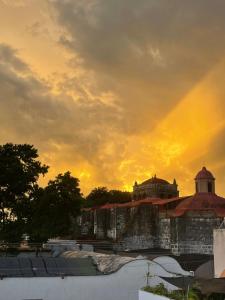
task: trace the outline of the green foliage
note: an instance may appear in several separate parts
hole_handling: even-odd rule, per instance
[[[117,190],[113,190],[107,191],[109,190],[105,187],[99,187],[94,189],[90,192],[90,193],[86,198],[85,206],[87,207],[91,207],[103,205],[107,203],[123,203],[131,201],[131,194],[128,192],[121,191]]]
[[[37,181],[40,175],[47,173],[48,167],[42,164],[37,160],[38,156],[37,150],[32,145],[24,144],[13,144],[10,143],[0,146],[0,208],[1,211],[0,216],[0,240],[9,241],[15,241],[20,240],[26,221],[26,214],[28,207],[30,197],[37,185]]]
[[[108,199],[109,193],[106,187],[99,187],[94,189],[90,192],[90,193],[86,198],[86,203],[85,203],[87,207],[98,206],[102,205],[106,203]]]
[[[110,196],[109,199],[109,203],[123,203],[128,202],[132,200],[131,197],[131,193],[126,191],[114,190],[110,190],[112,191],[109,191]]]
[[[29,223],[30,228],[29,233],[31,241],[44,241],[51,237],[65,236],[70,234],[73,226],[75,222],[75,218],[79,215],[81,206],[83,201],[79,186],[79,180],[71,176],[70,172],[66,172],[65,174],[59,174],[55,180],[49,182],[46,188],[37,190],[31,205],[32,213],[32,217]]]
[[[25,223],[23,220],[16,220],[12,221],[7,219],[1,229],[1,240],[10,243],[20,242],[23,234],[24,233]]]
[[[8,144],[0,146],[0,183],[1,199],[8,201],[7,204],[11,201],[14,203],[15,197],[19,197],[31,191],[36,183],[40,175],[47,173],[48,167],[42,164],[37,160],[38,156],[37,150],[31,145],[26,144],[20,145]]]
[[[183,291],[182,290],[170,291],[167,290],[163,283],[160,284],[154,287],[147,286],[143,288],[144,291],[159,295],[167,297],[171,299],[180,300],[186,299],[197,300],[199,299],[198,294],[192,289],[191,288],[188,292],[188,297],[187,295],[185,296]]]
[[[0,237],[0,241],[7,242],[20,242],[24,233],[29,234],[31,241],[39,242],[44,241],[51,237],[60,236],[64,236],[71,233],[73,225],[76,224],[75,219],[79,213],[82,202],[82,198],[79,187],[79,180],[71,176],[69,172],[63,174],[59,174],[56,179],[49,182],[46,188],[40,188],[37,182],[40,175],[45,175],[48,170],[47,166],[41,164],[38,160],[38,151],[31,145],[26,144],[22,145],[7,144],[0,146]]]

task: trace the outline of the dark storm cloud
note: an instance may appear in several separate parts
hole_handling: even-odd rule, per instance
[[[1,142],[30,142],[40,148],[43,152],[47,152],[51,150],[51,143],[57,144],[63,147],[68,147],[68,153],[63,156],[64,159],[74,160],[77,155],[88,161],[98,164],[99,160],[95,158],[102,144],[111,135],[110,131],[121,121],[117,109],[108,106],[101,102],[96,100],[95,104],[87,99],[74,102],[73,99],[65,95],[55,96],[51,95],[48,86],[37,78],[29,69],[23,61],[16,55],[16,51],[10,47],[5,45],[0,45],[0,109],[1,127],[3,130],[1,137]],[[21,74],[18,70],[27,71]]]
[[[225,36],[224,32],[225,24],[225,2],[218,0],[183,1],[147,0],[136,1],[128,0],[121,1],[117,0],[62,1],[57,0],[51,2],[56,9],[59,23],[67,30],[67,35],[61,37],[60,42],[83,59],[83,66],[95,72],[99,85],[99,89],[111,90],[120,97],[121,104],[127,111],[127,116],[130,120],[131,130],[148,130],[157,119],[165,114],[219,61],[224,52],[225,46]]]
[[[217,0],[180,1],[154,0],[48,0],[49,6],[36,14],[36,3],[28,4],[35,11],[23,27],[23,36],[13,39],[13,35],[22,30],[15,30],[6,41],[13,40],[15,47],[19,44],[22,49],[16,50],[5,44],[0,44],[0,132],[1,142],[28,142],[34,144],[47,156],[57,170],[64,164],[71,166],[80,163],[81,169],[90,173],[92,183],[98,182],[107,185],[120,187],[139,175],[140,180],[151,172],[163,172],[167,175],[165,168],[173,174],[180,167],[180,172],[198,169],[204,159],[213,165],[217,163],[214,153],[223,159],[223,153],[219,145],[224,136],[222,130],[201,159],[201,153],[194,155],[195,161],[184,162],[198,142],[185,141],[184,150],[176,150],[176,143],[182,143],[183,139],[177,139],[176,133],[182,135],[182,123],[187,122],[184,130],[189,130],[189,126],[201,136],[201,128],[209,123],[185,118],[188,101],[182,110],[175,106],[195,87],[202,84],[215,67],[221,64],[225,51],[225,2]],[[212,92],[214,83],[216,97],[222,100],[211,107],[219,106],[222,114],[225,110],[224,97],[224,70],[206,82],[211,84],[207,91]],[[196,111],[200,105],[194,103],[193,97],[189,114],[194,110],[194,116],[198,118]],[[204,116],[203,110],[200,120],[209,120],[211,116]],[[22,11],[13,12],[20,20]],[[205,97],[205,89],[196,96]],[[168,127],[163,127],[164,121],[169,119]],[[164,118],[172,109],[176,112]],[[39,71],[39,75],[33,72],[33,68]],[[38,76],[45,76],[44,81]],[[44,20],[40,14],[47,16]],[[55,18],[49,17],[52,12]],[[25,63],[26,58],[31,65]],[[209,134],[203,129],[204,134]],[[211,139],[215,132],[207,140]]]
[[[17,71],[21,71],[24,72],[29,70],[29,68],[27,64],[26,64],[17,57],[17,50],[14,49],[5,44],[1,44],[0,49],[0,64],[1,64],[3,68],[5,64],[8,68],[12,68]]]

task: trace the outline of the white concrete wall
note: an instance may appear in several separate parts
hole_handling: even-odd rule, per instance
[[[213,243],[214,261],[214,268],[215,276],[216,278],[225,277],[225,229],[215,229],[213,233],[214,242]]]
[[[20,278],[5,278],[0,281],[0,300],[19,300],[30,299],[57,300],[134,300],[138,300],[138,293],[139,289],[146,285],[146,274],[148,270],[148,260],[136,260],[125,265],[117,272],[110,275],[92,276],[82,276],[66,277],[63,279],[58,277]],[[154,286],[162,282],[170,291],[177,288],[169,284],[157,276],[150,278],[150,285]],[[165,272],[153,263],[154,274]]]
[[[167,271],[172,273],[175,274],[183,276],[192,276],[194,275],[190,272],[183,270],[179,263],[173,258],[168,256],[160,256],[152,260],[157,263],[161,266]]]
[[[139,300],[168,300],[169,298],[162,296],[157,295],[147,292],[143,291],[139,291]]]

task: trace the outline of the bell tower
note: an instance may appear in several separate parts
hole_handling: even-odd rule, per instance
[[[206,169],[204,166],[200,172],[199,171],[195,178],[196,192],[197,193],[214,193],[215,195],[215,179],[211,172]]]

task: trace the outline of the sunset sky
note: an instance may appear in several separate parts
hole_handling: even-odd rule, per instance
[[[86,195],[93,187],[102,186],[115,189],[130,190],[135,180],[140,182],[154,175],[171,181],[176,177],[181,195],[191,194],[194,190],[193,178],[203,165],[211,170],[217,179],[217,194],[225,195],[225,1],[220,0],[44,0],[0,0],[0,143],[32,143],[39,151],[41,161],[50,166],[48,176],[40,183],[44,184],[59,173],[69,170],[80,179],[82,191]]]

